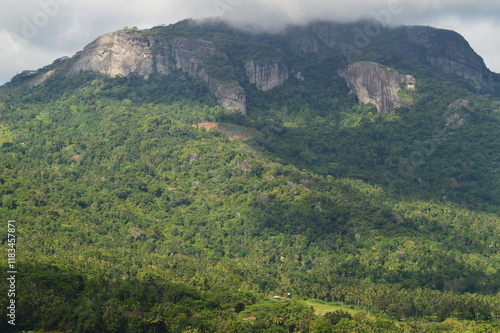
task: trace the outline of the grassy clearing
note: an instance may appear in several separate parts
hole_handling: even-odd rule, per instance
[[[359,313],[365,313],[369,319],[377,319],[374,315],[365,309],[361,307],[357,307],[349,306],[343,304],[339,302],[331,303],[324,302],[319,300],[306,300],[302,301],[309,306],[313,307],[316,315],[321,316],[328,312],[333,312],[339,310],[348,312],[352,315]]]

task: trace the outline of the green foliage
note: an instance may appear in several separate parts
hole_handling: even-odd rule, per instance
[[[475,96],[462,88],[430,78],[417,77],[417,91],[402,93],[407,104],[387,115],[378,115],[372,106],[360,106],[336,73],[344,62],[337,56],[306,56],[302,69],[307,80],[292,78],[272,91],[262,92],[232,72],[220,71],[229,80],[240,80],[248,100],[248,117],[222,110],[208,93],[206,85],[179,72],[146,80],[137,76],[110,78],[92,72],[69,77],[57,72],[42,85],[27,88],[31,73],[0,89],[0,216],[18,221],[19,291],[19,329],[78,332],[299,332],[497,331],[500,287],[498,137],[498,104],[485,96]],[[257,55],[258,45],[276,37],[254,35],[243,53],[235,40],[242,42],[240,33],[216,23],[208,30],[183,22],[174,26],[151,29],[150,34],[198,36],[217,42],[238,67],[245,54]],[[304,296],[365,308],[378,318],[338,311],[319,317],[298,298]],[[229,140],[225,133],[246,136],[253,126],[261,132],[252,141]],[[198,130],[191,125],[203,122],[219,122],[222,132]],[[279,43],[268,54],[282,57],[290,64],[298,63],[296,56],[278,52]],[[452,111],[447,106],[459,98],[469,99],[471,105]],[[460,127],[447,126],[448,120],[457,111],[466,122]],[[0,299],[6,303],[6,284],[0,284]],[[0,330],[8,331],[4,306]],[[216,62],[212,69],[224,69]]]
[[[221,56],[211,56],[209,57],[202,57],[203,61],[204,67],[207,71],[207,73],[210,77],[223,82],[229,83],[233,82],[237,82],[233,69],[231,65],[225,57]]]
[[[328,113],[320,108],[310,105],[300,105],[300,111],[294,111],[291,104],[284,104],[279,111],[273,111],[274,120],[265,119],[265,123],[273,124],[273,129],[257,122],[264,116],[255,113],[250,119],[256,119],[255,124],[267,135],[255,141],[255,145],[271,152],[290,164],[322,174],[360,179],[383,186],[393,193],[412,196],[416,199],[449,200],[472,207],[496,212],[500,198],[497,190],[499,177],[497,165],[498,151],[495,147],[498,141],[497,129],[499,125],[492,103],[485,98],[472,96],[466,91],[444,85],[436,81],[421,79],[417,91],[411,93],[414,103],[384,115],[377,114],[373,107],[353,105],[347,97],[341,102],[339,97]],[[448,105],[460,98],[467,98],[471,103],[470,107],[455,111],[448,110]],[[465,123],[458,127],[448,126],[449,118],[458,111]],[[347,96],[342,90],[337,90],[333,96]],[[281,94],[278,89],[274,94]]]

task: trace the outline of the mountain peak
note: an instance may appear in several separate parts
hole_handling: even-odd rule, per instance
[[[465,39],[455,32],[428,27],[418,26],[383,27],[374,22],[366,21],[351,23],[317,22],[302,26],[291,26],[282,33],[266,34],[249,33],[217,22],[201,22],[186,20],[169,26],[161,26],[146,30],[127,29],[105,34],[90,43],[70,61],[58,66],[57,70],[63,70],[70,76],[85,71],[96,71],[113,77],[136,74],[147,79],[153,75],[168,75],[175,71],[182,71],[192,78],[202,80],[223,108],[244,114],[247,110],[247,94],[244,87],[253,84],[261,91],[268,91],[280,86],[293,77],[301,80],[316,79],[305,70],[311,56],[332,60],[328,66],[336,67],[336,71],[343,71],[353,62],[367,61],[398,69],[414,75],[423,69],[428,73],[461,82],[474,92],[493,93],[499,88],[500,76],[488,70],[480,56],[475,53]],[[40,84],[55,72],[39,71],[25,76],[37,76],[31,84]]]

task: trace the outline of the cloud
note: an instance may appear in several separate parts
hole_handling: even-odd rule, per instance
[[[495,71],[500,72],[500,62],[495,54],[500,54],[500,44],[491,38],[493,31],[498,31],[500,14],[500,0],[360,0],[356,1],[348,0],[327,1],[323,0],[129,0],[125,2],[116,0],[26,0],[20,1],[0,0],[0,40],[2,47],[0,51],[0,83],[8,81],[12,76],[26,69],[35,69],[51,63],[57,57],[74,54],[99,35],[128,26],[136,26],[142,29],[157,25],[174,23],[186,18],[222,17],[233,24],[241,26],[252,26],[256,29],[278,30],[288,23],[302,24],[315,20],[326,20],[349,21],[381,15],[391,24],[418,24],[434,26],[456,30],[465,36],[478,53],[484,57],[488,66]]]
[[[218,3],[228,3],[233,9],[224,10],[225,17],[231,21],[246,24],[250,23],[266,25],[277,24],[266,19],[270,17],[280,17],[279,23],[306,23],[312,20],[326,20],[349,21],[371,18],[378,13],[390,11],[391,15],[391,23],[398,23],[419,22],[434,19],[445,15],[456,14],[469,18],[500,17],[500,0],[479,0],[475,1],[465,0],[366,0],[359,1],[345,0],[330,1],[318,0],[232,0],[222,0]]]

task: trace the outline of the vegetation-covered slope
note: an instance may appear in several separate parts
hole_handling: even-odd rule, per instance
[[[500,305],[498,106],[491,98],[476,95],[448,81],[440,81],[416,71],[417,90],[401,93],[407,105],[386,115],[379,115],[373,106],[360,106],[337,74],[338,67],[331,58],[309,55],[303,69],[309,80],[292,79],[271,91],[261,92],[243,78],[240,82],[248,98],[248,116],[241,116],[220,108],[203,83],[179,72],[144,79],[137,76],[110,78],[96,73],[83,73],[70,77],[57,73],[38,86],[28,88],[22,77],[0,91],[0,193],[2,218],[17,220],[19,286],[17,328],[90,332],[180,332],[192,330],[218,332],[297,331],[326,332],[358,329],[366,331],[433,331],[447,328],[494,331]],[[365,307],[382,318],[376,321],[341,313],[320,318],[296,298],[308,297]],[[191,125],[203,122],[222,122],[258,128],[260,134],[250,141],[229,140],[223,132],[199,130]],[[215,31],[231,55],[232,35]],[[2,330],[12,329],[2,307]],[[6,284],[0,284],[3,305],[7,300]],[[451,317],[473,321],[436,323]],[[270,301],[263,295],[292,296]],[[451,106],[459,98],[470,102]],[[407,324],[387,320],[411,319]]]

